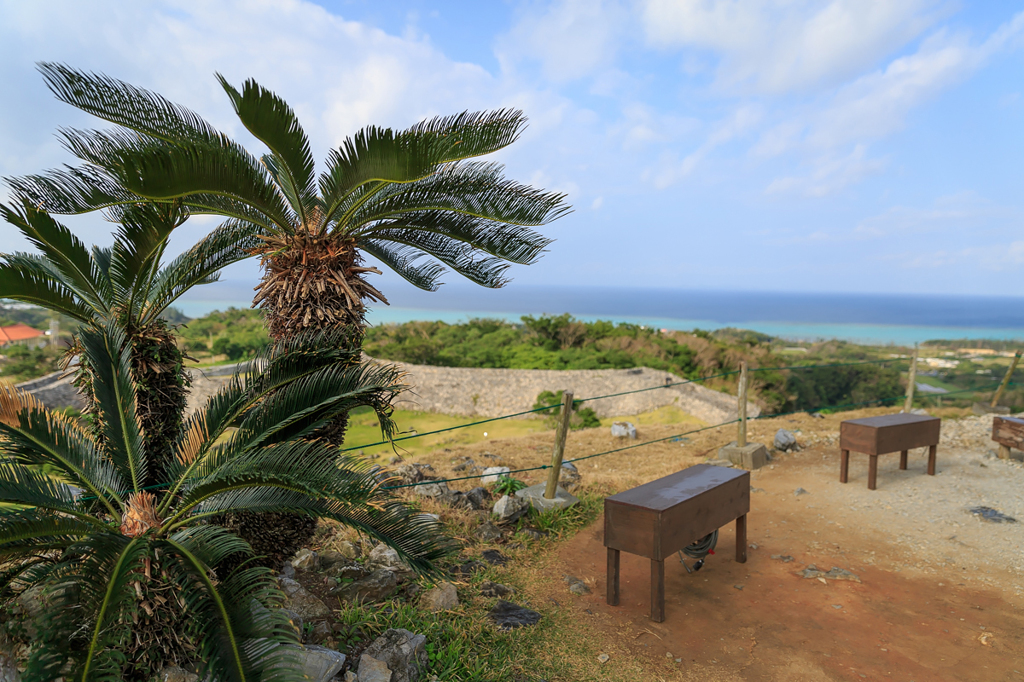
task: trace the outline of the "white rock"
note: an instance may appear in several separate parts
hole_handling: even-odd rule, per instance
[[[316,570],[319,565],[319,560],[317,554],[306,548],[302,548],[297,551],[290,563],[292,567],[298,570],[309,571]]]
[[[382,543],[376,546],[369,554],[367,561],[369,567],[383,568],[394,571],[410,571],[411,569],[408,565],[401,560],[396,550]]]
[[[611,427],[611,435],[614,437],[633,439],[637,439],[637,434],[635,426],[629,422],[614,422]]]
[[[420,599],[420,606],[426,610],[433,612],[445,611],[450,610],[459,606],[459,602],[455,585],[447,582],[443,582],[424,593]]]
[[[500,466],[498,467],[490,467],[485,469],[481,480],[483,485],[492,485],[498,482],[501,476],[509,474],[511,470],[510,467]]]
[[[358,678],[359,682],[391,682],[392,672],[385,663],[367,654],[363,654],[360,658],[358,670]]]
[[[516,496],[511,496],[505,495],[496,502],[492,510],[500,522],[512,522],[524,515],[531,505],[528,502]]]

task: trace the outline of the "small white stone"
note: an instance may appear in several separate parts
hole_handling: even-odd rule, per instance
[[[497,483],[502,475],[507,475],[511,471],[509,467],[502,466],[498,467],[491,467],[484,469],[481,481],[483,485],[491,485]]]

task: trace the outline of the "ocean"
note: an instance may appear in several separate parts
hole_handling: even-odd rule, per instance
[[[375,305],[367,316],[373,325],[418,320],[439,320],[455,324],[472,318],[495,318],[517,322],[522,315],[569,313],[583,321],[610,320],[673,330],[744,328],[796,341],[838,339],[873,345],[905,345],[936,339],[988,339],[1024,341],[1024,297],[708,291],[694,290],[518,285],[514,283],[502,290],[488,290],[461,285],[448,285],[433,294],[404,287],[388,292],[392,306]],[[252,287],[225,282],[196,289],[177,306],[192,318],[226,307],[249,307]]]

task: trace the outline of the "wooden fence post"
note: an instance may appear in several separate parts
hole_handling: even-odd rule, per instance
[[[740,362],[740,372],[738,392],[738,414],[739,420],[738,427],[737,446],[741,448],[747,446],[747,394],[748,368],[746,360]]]
[[[915,343],[914,349],[909,370],[909,375],[905,403],[903,413],[910,413],[912,406],[916,384],[916,372],[918,356],[918,344]]]
[[[990,407],[995,408],[997,405],[1011,379],[1012,376],[1022,355],[1022,351],[1018,350],[1015,355],[1007,372],[996,392],[991,402]]]
[[[567,434],[573,409],[573,391],[563,391],[560,418],[557,430],[550,470],[544,495],[545,499],[551,500],[555,499],[562,463]]]

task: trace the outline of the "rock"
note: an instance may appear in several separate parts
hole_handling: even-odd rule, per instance
[[[310,571],[317,570],[320,565],[319,558],[316,553],[306,548],[302,548],[297,551],[293,558],[289,562],[291,566],[297,570],[306,571]]]
[[[487,580],[480,584],[481,596],[490,597],[504,597],[514,593],[514,589],[506,585]]]
[[[614,422],[611,427],[611,435],[615,437],[633,439],[637,439],[637,432],[635,426],[629,422]]]
[[[337,543],[337,553],[350,560],[358,559],[361,555],[361,547],[355,543],[348,541],[341,541]]]
[[[427,637],[402,629],[389,629],[369,645],[363,653],[363,657],[368,656],[384,663],[391,671],[390,682],[418,682],[427,669],[429,662],[425,646]],[[366,682],[363,676],[363,658],[361,658],[358,674],[360,682]]]
[[[603,664],[607,663],[610,659],[609,655],[605,653],[602,653],[597,656],[599,663]]]
[[[587,586],[585,582],[573,576],[567,575],[563,575],[563,581],[568,584],[570,593],[582,596],[590,593],[591,589]]]
[[[372,572],[368,577],[351,583],[340,585],[330,590],[330,594],[335,595],[346,602],[374,602],[383,600],[391,596],[397,589],[397,577],[394,571],[383,567]]]
[[[441,495],[433,498],[448,506],[455,508],[473,509],[471,503],[466,497],[464,493],[460,491],[455,491],[449,490]]]
[[[801,487],[798,487],[798,488],[794,490],[794,495],[797,496],[805,495],[810,493]]]
[[[734,588],[741,591],[743,590],[744,586],[743,584],[736,584],[732,586],[734,587]]]
[[[393,471],[393,476],[399,479],[401,485],[411,485],[424,480],[424,476],[418,467],[412,464],[402,464]]]
[[[439,498],[451,494],[446,482],[439,482],[437,483],[421,483],[413,487],[414,493],[419,496],[431,498]]]
[[[793,449],[797,444],[796,436],[791,432],[785,429],[780,428],[775,435],[773,444],[775,449],[782,451],[787,451]]]
[[[190,672],[178,666],[166,666],[158,674],[159,682],[198,682],[198,675]],[[11,677],[5,674],[4,666],[0,662],[0,682],[11,682],[19,677]]]
[[[358,678],[359,682],[391,682],[392,676],[392,671],[384,662],[364,653],[360,658],[358,672]]]
[[[484,487],[476,487],[465,493],[465,497],[470,503],[472,509],[477,510],[483,510],[489,507],[490,494]]]
[[[499,600],[487,615],[501,630],[509,630],[521,627],[537,625],[541,617],[538,612],[514,604],[504,600]]]
[[[374,568],[386,568],[393,571],[411,571],[411,568],[401,560],[396,550],[382,543],[376,546],[370,553],[367,559],[367,566]]]
[[[357,564],[336,564],[322,574],[325,578],[340,581],[348,579],[351,580],[359,580],[367,576],[371,572],[361,565]]]
[[[492,511],[498,518],[498,523],[511,523],[525,515],[530,507],[529,503],[519,497],[504,495],[495,504]]]
[[[331,625],[326,621],[322,620],[315,624],[313,629],[308,636],[308,642],[318,645],[323,644],[332,634]]]
[[[490,460],[494,464],[499,465],[503,463],[503,459],[501,456],[488,452],[482,453],[482,457]]]
[[[978,516],[981,520],[993,523],[1016,523],[1016,519],[1005,514],[995,509],[985,506],[980,506],[968,509],[971,514]]]
[[[453,465],[453,471],[457,473],[472,474],[478,469],[474,461],[470,457],[465,457],[460,460],[452,460],[459,462]]]
[[[520,531],[530,539],[536,541],[543,539],[545,535],[538,531],[531,528],[527,528]]]
[[[559,479],[559,485],[563,486],[566,490],[572,492],[581,482],[581,476],[576,467],[570,462],[563,462]]]
[[[328,569],[336,564],[345,563],[357,557],[349,557],[337,551],[328,551],[330,550],[318,553],[318,557],[321,570]]]
[[[420,604],[421,608],[433,612],[445,611],[450,610],[459,606],[459,602],[455,585],[448,582],[444,582],[425,592],[420,599]]]
[[[297,581],[287,578],[283,578],[278,581],[285,596],[283,607],[293,612],[305,621],[313,620],[329,616],[332,612],[323,602],[305,590]]]
[[[474,572],[486,568],[486,564],[482,562],[474,560],[471,560],[464,563],[455,569],[455,573],[465,576],[471,575]]]
[[[346,672],[344,678],[342,678],[342,682],[359,682],[358,676],[355,671],[350,670]]]
[[[283,613],[288,617],[292,625],[301,639],[303,631],[303,626],[304,622],[302,617],[296,612],[289,609],[282,609]],[[261,610],[265,610],[265,608],[253,599],[253,606],[259,606]]]
[[[290,564],[286,562],[282,567],[281,573],[279,577],[294,579],[296,572],[294,568]]]
[[[482,558],[489,564],[503,566],[508,563],[508,558],[499,551],[493,549],[483,550],[481,554]]]
[[[480,526],[474,531],[474,535],[485,542],[492,542],[501,538],[502,534],[502,530],[489,521]]]
[[[784,563],[788,563],[793,561],[794,559],[792,556],[788,555],[775,554],[770,556],[772,557],[770,558],[780,560]]]
[[[843,580],[853,581],[858,583],[862,582],[858,576],[847,570],[837,567],[832,567],[828,572],[824,572],[816,568],[815,564],[810,564],[802,571],[798,575],[808,579],[820,579]]]
[[[316,645],[304,646],[299,654],[299,670],[306,679],[312,682],[327,682],[336,676],[345,664],[346,655],[337,651]]]
[[[507,474],[511,471],[509,467],[503,466],[485,468],[480,482],[485,486],[497,483],[500,477]]]

